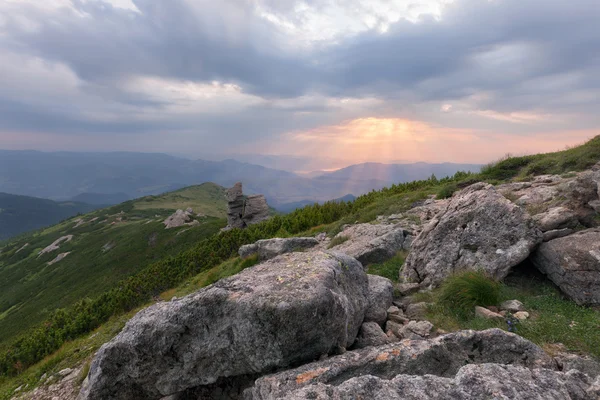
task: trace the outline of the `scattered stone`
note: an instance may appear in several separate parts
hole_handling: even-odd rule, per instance
[[[476,183],[454,195],[446,207],[426,226],[413,243],[412,248],[401,274],[401,280],[420,283],[422,287],[432,288],[439,285],[456,270],[482,269],[495,279],[502,279],[507,276],[511,269],[526,259],[534,248],[542,241],[542,234],[530,216],[522,209],[505,198],[491,185],[484,183]]]
[[[25,243],[24,245],[15,252],[15,254],[17,254],[26,248],[30,245],[29,243]]]
[[[46,263],[48,264],[46,265],[50,266],[55,264],[61,261],[68,256],[72,252],[66,252],[58,255],[51,261]]]
[[[524,306],[522,302],[518,300],[508,300],[500,304],[500,309],[503,310],[509,311],[513,313],[520,311],[524,311]]]
[[[192,223],[197,221],[193,220],[193,213],[179,209],[173,214],[163,221],[164,226],[165,224],[165,229],[170,229],[180,227],[186,225],[191,225]]]
[[[419,303],[411,304],[406,307],[405,313],[406,317],[412,320],[419,320],[424,318],[431,303],[421,302]]]
[[[600,362],[588,356],[583,356],[561,352],[554,357],[558,365],[559,369],[565,372],[575,369],[587,375],[593,379],[600,376]]]
[[[312,361],[324,354],[339,354],[353,344],[363,321],[368,299],[368,279],[361,264],[351,257],[338,253],[315,252],[311,253],[289,253],[262,263],[174,302],[160,302],[140,312],[128,322],[120,334],[100,349],[91,365],[88,382],[82,389],[80,400],[117,398],[130,399],[157,399],[200,386],[209,391],[211,386],[226,378],[235,386],[249,383],[241,377],[254,376],[280,368]]]
[[[277,238],[260,240],[253,244],[245,245],[240,248],[238,252],[241,258],[245,258],[257,253],[260,260],[267,260],[282,254],[301,251],[317,246],[320,242],[318,240],[312,237],[293,237],[291,238]]]
[[[42,256],[43,255],[54,251],[59,249],[60,248],[60,244],[69,242],[73,239],[73,235],[68,235],[61,237],[56,240],[51,244],[42,250],[38,253],[38,257]]]
[[[408,296],[418,292],[420,289],[420,285],[417,283],[405,283],[401,284],[396,284],[396,289],[401,296]]]
[[[552,240],[541,245],[531,258],[533,264],[566,294],[570,298],[580,305],[600,305],[600,228],[592,228],[575,233],[569,236]]]
[[[543,213],[538,214],[533,217],[542,232],[546,232],[548,231],[569,228],[575,228],[579,223],[578,219],[574,212],[564,207],[554,207]]]
[[[514,317],[521,321],[528,319],[530,315],[529,314],[528,312],[524,311],[520,311],[515,313],[514,312]]]
[[[399,308],[395,306],[391,306],[387,311],[387,318],[391,321],[400,324],[405,324],[409,322],[409,319],[405,317],[403,311]]]
[[[64,378],[65,377],[69,375],[73,372],[73,369],[69,368],[67,368],[58,372],[58,375]]]
[[[554,239],[570,235],[574,232],[574,230],[569,228],[565,228],[563,229],[557,229],[548,231],[543,233],[543,242],[547,242]]]
[[[77,219],[72,222],[74,222],[76,223],[73,228],[77,228],[86,223],[82,218],[77,218]]]
[[[394,322],[395,321],[388,320],[386,323],[385,328],[386,332],[391,332],[396,338],[401,339],[403,338],[402,333],[403,328],[404,326],[403,324]]]
[[[116,245],[116,243],[112,241],[110,242],[109,242],[104,245],[103,246],[101,250],[104,254],[105,253],[113,249]]]
[[[361,327],[353,347],[355,349],[359,349],[371,346],[378,346],[386,344],[390,342],[389,338],[378,323],[374,322],[366,322],[361,325]]]
[[[407,325],[402,326],[401,334],[403,339],[418,340],[426,339],[430,336],[433,326],[429,321],[411,321]]]
[[[387,310],[392,305],[393,297],[393,283],[388,279],[380,276],[372,275],[368,275],[368,281],[369,292],[368,297],[368,305],[365,313],[364,322],[375,322],[383,327],[385,323],[388,315]]]
[[[315,239],[320,242],[322,242],[326,240],[327,238],[327,234],[324,232],[322,232],[315,236]]]
[[[399,226],[393,225],[380,224],[376,225],[366,223],[364,224],[348,225],[333,239],[342,237],[349,238],[345,242],[333,247],[332,250],[343,252],[357,259],[365,266],[371,263],[381,263],[386,261],[395,256],[398,251],[402,250],[405,237],[405,230]]]
[[[255,400],[307,398],[291,396],[294,392],[312,385],[341,385],[353,378],[371,376],[385,380],[391,380],[396,377],[412,375],[405,385],[419,381],[418,376],[429,379],[438,379],[430,375],[441,377],[455,377],[466,364],[473,364],[475,370],[483,370],[486,364],[508,364],[521,368],[513,377],[524,376],[521,386],[528,387],[524,382],[535,382],[528,369],[541,368],[552,369],[556,368],[556,363],[537,346],[517,335],[505,332],[499,329],[491,329],[483,331],[462,331],[427,340],[406,340],[374,348],[368,348],[350,352],[279,373],[258,378],[254,386],[246,392],[247,398]],[[424,387],[413,390],[408,386],[401,386],[401,395],[387,396],[382,392],[372,396],[364,395],[365,400],[372,398],[411,399],[429,399],[426,384]],[[355,388],[345,399],[360,399],[360,392]],[[484,381],[472,380],[470,386],[482,386]],[[482,399],[486,396],[474,396],[463,399]],[[444,399],[457,398],[445,395],[437,398]],[[532,397],[541,400],[549,397]],[[332,397],[311,397],[327,399]],[[511,397],[517,399],[528,397]]]
[[[482,318],[489,319],[501,319],[505,318],[503,316],[488,309],[483,307],[477,306],[475,308],[475,315]]]

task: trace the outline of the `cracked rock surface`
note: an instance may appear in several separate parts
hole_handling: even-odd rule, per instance
[[[436,287],[455,271],[469,269],[482,269],[495,279],[503,279],[513,267],[525,260],[531,252],[542,240],[543,236],[531,217],[522,209],[505,198],[491,185],[484,183],[476,183],[456,194],[442,211],[434,217],[412,243],[412,248],[400,277],[408,282],[419,282],[422,287]]]

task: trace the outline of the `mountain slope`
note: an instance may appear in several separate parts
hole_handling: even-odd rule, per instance
[[[388,183],[393,183],[408,182],[427,178],[433,174],[438,178],[454,175],[457,171],[464,171],[477,172],[481,169],[481,165],[473,164],[459,164],[449,163],[433,164],[420,162],[411,164],[391,164],[375,163],[371,162],[354,165],[321,175],[318,179],[334,179],[367,180],[376,180]]]
[[[34,234],[22,236],[6,244],[0,254],[0,342],[45,319],[56,308],[69,306],[85,297],[93,297],[112,287],[115,283],[131,275],[147,264],[181,252],[199,240],[215,233],[226,224],[225,219],[227,207],[223,188],[214,184],[207,183],[159,196],[151,196],[73,218]],[[198,226],[187,226],[166,230],[162,222],[176,210],[189,207],[203,216],[197,216]],[[56,248],[49,247],[54,243]]]
[[[0,241],[4,240],[22,233],[34,230],[43,227],[55,224],[64,219],[71,217],[80,213],[87,213],[98,207],[80,202],[57,202],[50,200],[32,197],[15,195],[4,193],[0,193]]]

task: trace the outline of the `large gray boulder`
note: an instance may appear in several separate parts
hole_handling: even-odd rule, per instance
[[[241,246],[238,252],[240,257],[244,258],[252,255],[257,254],[260,260],[267,260],[282,254],[301,251],[317,246],[320,242],[313,237],[293,237],[291,238],[277,238],[260,240],[253,244]]]
[[[570,298],[581,305],[600,305],[600,228],[592,228],[543,243],[531,257],[533,264],[553,282]]]
[[[99,350],[91,366],[87,381],[80,394],[79,400],[132,399],[157,399],[197,387],[207,387],[223,379],[246,381],[248,376],[254,376],[315,360],[324,355],[341,352],[352,345],[362,324],[367,303],[368,286],[367,277],[359,262],[343,254],[315,252],[311,253],[290,253],[265,262],[176,301],[158,303],[140,312],[128,322],[122,332]]]
[[[389,380],[370,375],[349,379],[338,385],[317,384],[308,386],[280,397],[268,397],[268,399],[303,400],[346,400],[369,399],[404,400],[481,400],[485,399],[540,400],[597,400],[598,391],[589,377],[575,370],[564,373],[546,369],[538,369],[530,370],[520,366],[492,364],[462,366],[453,379],[431,375],[418,376],[412,375],[399,375]]]
[[[372,263],[382,263],[395,256],[398,251],[403,250],[403,245],[406,237],[410,234],[398,225],[376,224],[366,224],[347,225],[334,239],[345,238],[344,242],[332,248],[333,250],[345,253],[357,259],[365,266]]]
[[[455,194],[445,209],[438,213],[413,242],[411,250],[401,274],[401,278],[407,281],[420,283],[422,287],[436,287],[455,271],[482,269],[492,277],[498,279],[504,278],[512,268],[526,259],[532,251],[542,240],[542,234],[530,216],[522,209],[508,200],[496,191],[493,186],[485,183],[477,183]]]
[[[292,393],[311,385],[338,385],[353,378],[368,375],[390,381],[399,375],[432,375],[448,378],[454,377],[465,364],[485,364],[490,363],[519,366],[529,369],[539,368],[556,369],[556,363],[536,345],[517,335],[505,332],[499,329],[492,329],[484,331],[463,331],[449,334],[428,340],[406,340],[396,343],[349,352],[323,361],[316,362],[291,370],[266,376],[256,380],[255,385],[246,391],[245,398],[256,400],[288,399]],[[369,398],[387,398],[374,396]],[[422,399],[429,398],[423,395]]]
[[[368,285],[369,289],[368,300],[368,305],[365,314],[365,322],[375,322],[382,326],[383,326],[387,318],[387,310],[392,305],[394,292],[393,283],[388,279],[380,276],[372,275],[368,275]]]

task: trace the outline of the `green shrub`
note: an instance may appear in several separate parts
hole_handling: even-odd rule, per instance
[[[330,249],[343,243],[349,240],[349,237],[345,236],[338,236],[334,238],[333,238],[328,246],[328,249]]]
[[[437,198],[440,199],[446,199],[451,197],[458,189],[457,185],[455,184],[448,184],[440,188],[436,194]]]
[[[389,279],[393,281],[393,282],[397,282],[399,277],[399,272],[405,261],[406,253],[401,251],[397,253],[394,257],[387,261],[383,263],[379,264],[372,264],[368,266],[368,272],[369,274],[381,276]]]
[[[482,271],[463,271],[450,276],[443,284],[440,291],[439,303],[461,316],[467,317],[473,314],[475,306],[489,306],[499,304],[500,288],[500,284],[489,277]]]

